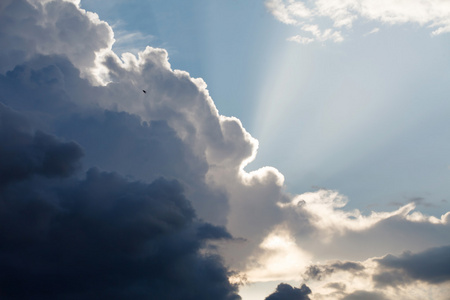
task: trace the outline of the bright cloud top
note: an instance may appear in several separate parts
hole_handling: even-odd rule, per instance
[[[358,19],[365,19],[371,21],[377,21],[385,24],[394,25],[408,23],[413,23],[432,28],[432,35],[438,35],[444,33],[450,32],[450,3],[445,1],[435,0],[427,0],[395,1],[383,0],[379,1],[373,0],[326,0],[306,1],[284,0],[266,0],[266,6],[276,19],[285,24],[301,26],[300,27],[304,34],[291,37],[287,40],[307,44],[314,40],[319,41],[331,40],[335,42],[341,42],[343,39],[341,30],[351,28],[354,22]],[[320,30],[317,25],[322,19],[332,20],[333,24],[333,28],[329,28],[324,30]]]

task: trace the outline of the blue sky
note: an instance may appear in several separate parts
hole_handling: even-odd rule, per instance
[[[161,1],[139,0],[6,0],[0,3],[0,140],[0,229],[0,256],[11,258],[0,263],[9,276],[0,278],[0,288],[8,297],[23,299],[30,295],[51,299],[72,298],[162,299],[273,300],[425,299],[446,300],[450,291],[450,197],[449,81],[450,3],[436,0],[387,1],[381,0],[266,0],[252,1],[230,0]]]
[[[447,51],[450,41],[447,34],[432,36],[430,29],[412,22],[404,24],[389,24],[361,18],[345,33],[343,42],[318,41],[305,45],[287,41],[289,37],[300,33],[300,27],[278,22],[261,1],[112,1],[82,0],[82,7],[96,12],[116,28],[117,51],[142,49],[147,44],[168,49],[171,67],[187,71],[194,77],[201,77],[206,81],[210,94],[222,115],[238,117],[249,132],[259,140],[260,146],[256,160],[246,168],[250,170],[266,165],[275,166],[285,175],[288,191],[299,193],[319,187],[339,190],[350,198],[349,206],[367,211],[376,206],[385,208],[393,203],[404,203],[417,198],[423,198],[424,210],[434,214],[450,207],[445,201],[449,192],[450,169],[448,130],[449,124],[445,113],[449,108],[447,97],[450,91],[448,85],[450,56]],[[121,37],[126,33],[144,36],[121,43]],[[320,24],[330,24],[331,20],[319,20]],[[380,31],[369,34],[375,27]]]

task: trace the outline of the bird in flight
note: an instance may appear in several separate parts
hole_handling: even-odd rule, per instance
[[[146,90],[141,90],[144,92],[142,93],[147,93]]]

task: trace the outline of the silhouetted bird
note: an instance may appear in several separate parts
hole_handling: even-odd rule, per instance
[[[146,90],[141,90],[144,92],[142,93],[147,93]]]

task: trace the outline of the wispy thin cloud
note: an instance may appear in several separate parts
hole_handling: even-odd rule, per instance
[[[381,30],[377,27],[373,29],[365,34],[363,35],[366,36],[377,33]]]

